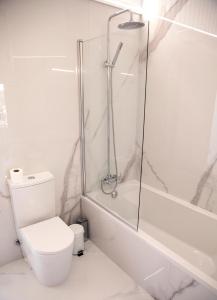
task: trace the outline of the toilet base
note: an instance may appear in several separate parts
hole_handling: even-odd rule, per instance
[[[51,254],[47,255],[39,254],[32,253],[32,251],[26,247],[22,245],[22,249],[25,257],[28,263],[31,267],[36,277],[42,285],[49,286],[54,286],[59,285],[65,281],[69,275],[71,270],[72,262],[72,255],[73,245],[65,250],[55,254]]]

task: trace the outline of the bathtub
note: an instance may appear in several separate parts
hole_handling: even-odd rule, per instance
[[[84,212],[90,221],[91,237],[98,246],[127,272],[136,279],[156,299],[186,299],[209,300],[217,299],[217,216],[178,198],[147,185],[141,184],[141,191],[139,217],[139,225],[137,221],[139,189],[139,181],[130,181],[119,185],[118,190],[118,197],[113,199],[100,191],[96,191],[89,194],[90,199],[83,197],[82,204]],[[190,299],[186,294],[194,290],[195,296],[191,294]],[[180,291],[185,292],[185,298],[180,296]],[[178,294],[171,298],[175,288]],[[185,281],[188,289],[182,287]],[[125,250],[120,252],[124,244]],[[138,225],[138,230],[132,229]],[[131,227],[127,226],[127,222]]]

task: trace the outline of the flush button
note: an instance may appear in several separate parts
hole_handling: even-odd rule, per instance
[[[28,176],[27,178],[30,180],[35,179],[35,176]]]

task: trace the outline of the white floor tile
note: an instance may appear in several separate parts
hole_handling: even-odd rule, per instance
[[[23,259],[18,260],[11,263],[0,268],[0,300],[34,300],[38,299],[49,300],[105,300],[149,300],[153,299],[124,272],[103,253],[91,242],[89,240],[86,244],[86,248],[85,255],[78,257],[73,257],[72,264],[72,270],[68,280],[61,285],[56,287],[47,287],[43,286],[36,280],[32,271]]]

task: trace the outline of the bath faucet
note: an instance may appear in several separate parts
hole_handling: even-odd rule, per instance
[[[107,185],[110,185],[116,182],[120,182],[121,180],[121,175],[117,176],[116,174],[107,174],[102,180],[103,183]]]

